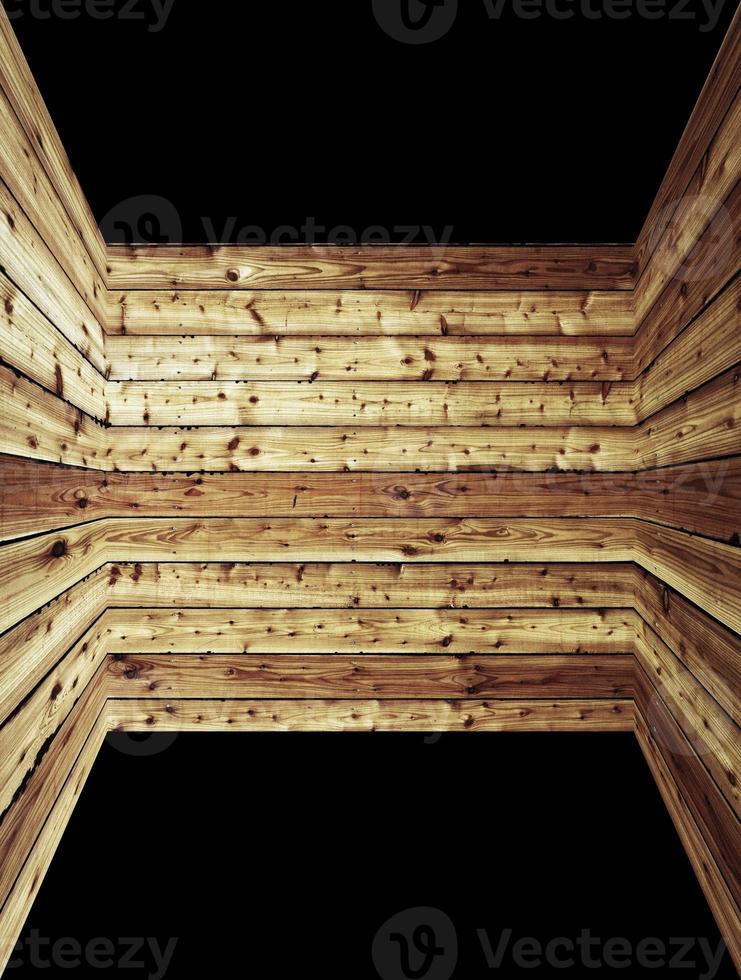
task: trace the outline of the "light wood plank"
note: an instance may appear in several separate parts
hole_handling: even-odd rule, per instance
[[[106,383],[104,378],[36,308],[13,283],[0,273],[0,330],[3,336],[0,352],[3,362],[24,374],[47,390],[68,401],[99,421],[106,416]]]
[[[736,96],[741,85],[741,14],[737,11],[707,78],[689,121],[682,136],[638,238],[636,253],[638,272],[642,272],[651,259],[653,249],[672,211],[671,204],[680,201],[700,163]]]
[[[635,377],[632,338],[618,337],[601,339],[568,337],[542,339],[525,337],[448,337],[327,336],[297,337],[280,335],[267,337],[220,336],[176,337],[109,337],[106,348],[111,380],[166,381],[348,381],[398,380],[407,381],[619,381]]]
[[[689,183],[677,200],[670,203],[663,214],[657,215],[657,225],[653,230],[649,248],[654,247],[650,259],[644,266],[636,283],[634,297],[636,321],[640,324],[669,281],[674,278],[694,278],[699,271],[688,266],[687,259],[696,243],[709,225],[715,224],[715,235],[719,242],[715,260],[723,263],[729,276],[734,273],[732,248],[734,239],[734,230],[724,203],[738,181],[741,170],[741,97],[737,96],[709,145]]]
[[[0,180],[0,251],[3,256],[3,268],[5,273],[64,335],[101,373],[105,374],[107,368],[103,330],[69,280],[59,264],[10,193],[4,181]]]
[[[70,220],[52,182],[37,157],[34,146],[23,129],[6,95],[0,85],[0,171],[11,193],[60,265],[98,323],[103,324],[107,316],[106,286],[74,225]],[[2,35],[0,31],[0,48],[2,48]]]
[[[367,732],[378,731],[417,732],[465,731],[469,732],[534,731],[630,731],[633,725],[633,700],[614,699],[553,701],[549,700],[388,700],[366,699],[350,701],[324,700],[230,700],[218,701],[199,699],[176,700],[110,699],[107,706],[108,722],[115,731],[292,731]]]
[[[294,607],[371,609],[375,608],[446,607],[452,609],[520,607],[630,608],[637,582],[636,567],[632,564],[501,564],[457,565],[438,564],[272,563],[268,564],[162,562],[108,565],[103,571],[111,577],[111,605],[118,607]]]
[[[289,656],[271,657],[235,656],[151,656],[136,654],[108,661],[108,693],[110,697],[185,698],[357,698],[364,696],[383,698],[464,698],[472,696],[506,698],[628,698],[633,693],[633,656],[541,656],[435,657],[393,657]]]
[[[133,335],[336,335],[504,335],[631,336],[635,331],[630,291],[579,291],[557,292],[538,290],[487,292],[452,292],[408,289],[384,292],[319,290],[303,292],[220,290],[165,292],[142,291],[110,292],[108,324],[111,333]]]
[[[108,436],[103,426],[74,406],[51,394],[35,383],[0,365],[0,402],[2,409],[0,416],[0,452],[35,459],[110,469],[113,464],[106,459]]]
[[[237,382],[110,382],[107,389],[109,421],[114,425],[199,426],[280,425],[331,425],[481,426],[634,425],[637,421],[637,400],[632,383],[611,385],[585,382],[562,384],[543,383],[417,382],[260,382],[251,383]]]
[[[106,266],[105,243],[77,178],[5,12],[0,8],[0,84],[55,189],[79,237],[82,241],[100,276],[105,279]]]
[[[637,620],[632,610],[544,609],[467,610],[393,609],[366,610],[326,609],[232,609],[162,609],[110,610],[103,617],[107,634],[107,652],[117,654],[205,653],[210,654],[402,654],[503,654],[558,653],[570,654],[633,653]]]
[[[136,245],[108,247],[108,284],[113,290],[224,289],[368,289],[473,290],[566,289],[587,290],[633,289],[633,255],[631,246],[525,246],[521,247],[471,246],[258,246],[169,246]]]

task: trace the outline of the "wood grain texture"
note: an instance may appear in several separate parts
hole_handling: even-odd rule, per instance
[[[105,344],[103,330],[82,298],[73,287],[59,263],[10,193],[5,183],[0,179],[0,251],[3,257],[3,271],[38,308],[101,373],[106,373]]]
[[[107,519],[26,540],[8,543],[0,551],[0,587],[6,598],[0,621],[0,629],[8,628],[108,562],[187,561],[277,561],[310,562],[341,561],[385,562],[471,562],[530,561],[536,554],[539,561],[629,561],[634,559],[633,543],[637,535],[633,522],[598,520],[515,520],[504,522],[491,518],[392,520],[231,519],[215,518],[204,520]]]
[[[2,334],[0,357],[6,365],[22,373],[48,391],[64,399],[94,418],[103,420],[106,410],[106,383],[104,378],[38,310],[13,283],[0,273],[0,330]]]
[[[44,679],[28,698],[0,728],[0,814],[5,813],[15,800],[19,790],[32,774],[39,756],[54,737],[72,710],[77,699],[91,681],[105,659],[107,638],[103,623],[99,622],[81,636],[68,653]]]
[[[103,324],[107,316],[106,286],[74,225],[70,220],[51,180],[37,157],[34,146],[21,125],[6,95],[0,85],[0,170],[9,190],[58,262],[98,323]],[[2,36],[0,32],[0,48],[2,48]]]
[[[399,609],[357,610],[337,609],[200,609],[157,609],[109,610],[103,618],[107,636],[107,652],[117,654],[139,653],[277,654],[286,655],[398,653],[463,655],[471,653],[490,654],[564,653],[569,654],[632,653],[637,623],[632,610],[546,609],[463,610]]]
[[[0,416],[0,452],[27,458],[110,469],[112,465],[107,458],[107,434],[102,425],[71,404],[48,392],[42,387],[0,364],[0,402],[2,409]]]
[[[705,895],[732,956],[737,963],[741,952],[738,906],[734,898],[735,882],[731,891],[724,872],[728,871],[729,858],[733,862],[733,848],[738,832],[727,819],[727,806],[722,799],[718,800],[714,784],[703,776],[702,766],[692,747],[659,698],[653,698],[651,685],[643,673],[637,676],[637,699],[635,707],[635,728],[636,736]]]
[[[137,245],[108,247],[108,284],[112,290],[227,289],[313,289],[515,290],[526,289],[574,290],[632,289],[634,255],[631,246],[533,246],[511,247],[479,246],[272,246],[157,246]]]
[[[630,731],[633,726],[633,701],[628,699],[568,700],[559,702],[551,700],[439,700],[425,701],[364,699],[360,700],[219,700],[189,699],[183,700],[109,699],[107,706],[108,723],[114,731],[289,731],[360,732],[387,731],[407,732],[588,731]]]
[[[459,609],[520,607],[581,608],[629,608],[632,602],[638,575],[633,563],[579,564],[450,564],[260,563],[140,562],[111,564],[100,571],[109,578],[109,604],[116,607],[175,607],[350,608],[357,609],[398,608]]]
[[[434,336],[512,335],[625,336],[635,333],[630,291],[556,291],[536,290],[485,292],[447,292],[435,290],[336,291],[324,289],[315,291],[231,290],[134,291],[109,293],[109,310],[106,322],[109,333],[135,336],[158,335],[250,335],[255,336],[298,335],[321,336],[427,335]]]
[[[391,381],[588,381],[611,382],[634,378],[633,339],[616,337],[603,339],[571,337],[552,338],[464,336],[361,336],[276,336],[265,337],[225,336],[132,337],[110,336],[105,347],[112,380],[167,381]]]
[[[633,473],[531,473],[499,471],[452,474],[394,473],[229,473],[206,474],[102,473],[0,455],[0,538],[10,539],[105,517],[205,517],[211,515],[236,517],[462,517],[473,514],[484,517],[637,517],[731,542],[741,531],[741,458],[715,460]]]
[[[636,260],[639,274],[651,260],[654,248],[674,211],[673,207],[682,197],[736,96],[741,85],[741,15],[737,11],[711,69],[657,194],[653,202],[638,238],[636,249]]]
[[[104,711],[105,705],[100,682],[103,675],[99,672],[83,693],[47,749],[14,805],[4,815],[0,829],[0,845],[3,855],[0,874],[0,970],[10,956],[15,942],[37,896],[44,876],[49,866],[94,762],[107,729]]]
[[[678,593],[645,570],[637,570],[637,580],[634,593],[636,608],[639,614],[670,648],[677,657],[694,675],[732,718],[741,720],[741,637],[695,607]]]
[[[114,697],[181,698],[185,697],[222,698],[402,698],[511,697],[518,698],[630,698],[633,687],[633,657],[530,656],[446,657],[396,657],[278,656],[153,656],[139,654],[108,660],[108,695]]]
[[[724,263],[728,276],[733,274],[732,256],[733,230],[730,226],[730,217],[723,205],[741,175],[741,98],[737,95],[698,164],[697,168],[678,200],[668,204],[663,214],[658,215],[649,246],[654,245],[650,260],[642,268],[634,290],[635,319],[640,324],[671,278],[695,278],[699,271],[687,265],[687,259],[698,240],[710,225],[715,225],[714,233],[718,241],[716,261]]]
[[[48,605],[38,609],[13,628],[6,630],[0,638],[0,725],[19,706],[62,658],[77,638],[90,629],[106,607],[105,578],[99,575],[80,583],[52,600]]]
[[[688,255],[686,265],[694,273],[670,278],[660,297],[642,321],[634,342],[635,367],[637,372],[643,372],[714,299],[728,283],[735,269],[739,267],[741,256],[741,184],[737,184],[724,204],[729,220],[731,236],[721,236],[713,223],[707,228]]]
[[[105,280],[106,264],[106,248],[100,231],[77,178],[4,9],[0,13],[0,85],[29,141],[38,157],[60,200],[77,235],[81,240],[99,275]]]
[[[637,404],[633,384],[606,385],[594,382],[554,383],[408,382],[264,382],[200,382],[110,382],[107,388],[108,417],[112,425],[188,426],[299,425],[352,426],[479,426],[634,425],[637,421]]]
[[[707,771],[706,780],[713,780],[735,815],[741,815],[741,796],[738,788],[741,763],[737,724],[723,709],[653,630],[643,622],[637,630],[636,655],[638,670],[642,670],[650,680],[652,687],[651,698],[645,713],[650,725],[653,721],[652,714],[658,699],[665,706]],[[728,835],[721,835],[721,841]]]

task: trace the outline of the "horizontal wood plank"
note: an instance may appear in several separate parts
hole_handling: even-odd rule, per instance
[[[497,426],[614,425],[629,426],[637,423],[637,402],[632,383],[612,386],[592,382],[556,383],[402,382],[214,382],[112,382],[107,386],[108,417],[112,425],[199,426],[279,425],[314,425]]]
[[[369,699],[355,700],[220,700],[189,699],[183,700],[109,699],[106,710],[110,726],[115,731],[143,732],[148,731],[283,731],[370,732],[374,731],[425,732],[458,731],[462,732],[539,731],[631,731],[633,726],[633,700],[612,699],[555,701],[551,700],[386,700]]]
[[[578,291],[558,292],[539,290],[484,292],[448,292],[433,290],[359,291],[324,290],[283,292],[268,290],[145,291],[111,292],[107,322],[110,333],[134,336],[159,335],[320,335],[440,335],[504,335],[629,336],[635,332],[630,291]]]
[[[633,653],[636,624],[633,610],[545,609],[464,610],[396,609],[363,610],[329,609],[200,609],[158,609],[110,610],[104,615],[108,652],[116,654],[138,653],[279,654],[402,654],[496,654],[561,653],[570,654]]]
[[[633,692],[633,656],[583,657],[532,656],[512,657],[494,655],[486,657],[389,657],[289,656],[272,657],[236,656],[150,656],[139,654],[108,660],[107,694],[112,697],[183,698],[362,698],[465,698],[476,697],[519,698],[628,698]]]
[[[627,517],[642,518],[728,541],[741,533],[741,458],[723,459],[636,473],[532,473],[497,471],[442,475],[419,473],[224,473],[208,474],[102,473],[0,455],[0,538],[9,539],[105,517],[171,517],[219,515],[225,517],[463,517],[473,514],[484,517]]]
[[[415,336],[411,337],[366,336],[358,337],[328,336],[276,336],[264,337],[220,336],[136,337],[110,336],[106,346],[111,380],[166,381],[374,381],[588,381],[611,382],[634,378],[633,338],[602,339],[567,337],[541,339],[526,337]]]
[[[108,247],[108,284],[113,290],[224,289],[361,289],[516,290],[523,289],[578,290],[633,289],[633,250],[631,246],[421,246],[348,246],[300,245],[246,247],[242,246],[170,246],[135,245]]]

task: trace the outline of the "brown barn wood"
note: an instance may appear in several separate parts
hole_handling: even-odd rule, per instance
[[[279,700],[210,699],[160,700],[110,698],[107,703],[108,722],[113,731],[225,731],[415,731],[419,732],[464,731],[629,731],[633,729],[633,701],[628,699],[569,699],[561,702],[548,699],[424,700],[380,699],[343,700],[331,699]]]
[[[741,682],[741,341],[738,269],[741,258],[740,122],[741,24],[738,13],[635,245],[376,247],[105,246],[5,14],[0,11],[0,248],[0,594],[0,970],[8,959],[106,731],[634,731],[732,955],[740,967],[738,783]]]
[[[501,471],[437,474],[409,473],[264,473],[232,472],[208,474],[111,473],[57,466],[18,457],[0,456],[0,537],[12,539],[107,517],[158,517],[219,515],[226,517],[462,517],[473,514],[490,517],[635,517],[730,542],[741,530],[741,456],[630,473],[534,473]]]
[[[442,336],[504,335],[629,336],[635,333],[631,293],[626,291],[558,291],[538,290],[479,292],[448,292],[433,290],[362,291],[321,289],[312,291],[234,290],[129,291],[108,293],[110,305],[106,326],[110,333],[132,336],[162,335],[343,336],[419,335]]]
[[[634,252],[632,246],[448,246],[342,246],[300,245],[243,247],[237,246],[160,246],[134,245],[108,247],[108,285],[112,290],[222,289],[316,289],[511,290],[515,289],[584,290],[587,282],[592,289],[633,289]]]
[[[349,381],[480,381],[497,382],[538,381],[580,381],[615,382],[635,377],[634,340],[628,337],[598,338],[562,337],[553,338],[468,336],[344,336],[332,334],[307,336],[195,336],[160,337],[114,336],[107,338],[106,351],[112,380],[153,381]]]

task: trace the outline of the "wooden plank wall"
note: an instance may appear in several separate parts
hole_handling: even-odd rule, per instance
[[[137,730],[635,730],[731,950],[740,963],[737,863],[738,694],[741,677],[741,428],[738,253],[739,27],[734,24],[636,246],[414,249],[105,247],[4,15],[0,13],[0,162],[2,202],[0,292],[0,587],[5,597],[0,622],[0,937],[16,937],[106,729]]]

